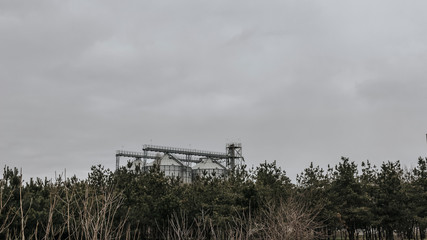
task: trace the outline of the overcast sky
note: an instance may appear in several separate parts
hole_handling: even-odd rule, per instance
[[[343,155],[359,164],[368,159],[378,165],[385,161],[400,161],[408,168],[416,165],[418,156],[426,156],[427,90],[427,1],[381,1],[231,0],[100,1],[22,1],[2,0],[0,4],[0,164],[22,168],[25,176],[44,177],[67,169],[67,173],[84,178],[92,165],[101,164],[111,169],[115,169],[115,151],[120,149],[140,151],[143,144],[150,144],[218,151],[225,151],[225,143],[233,141],[241,142],[248,166],[275,160],[292,179],[312,162],[325,168],[338,162]]]

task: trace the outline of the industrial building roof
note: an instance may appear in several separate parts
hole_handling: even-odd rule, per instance
[[[221,164],[216,161],[209,158],[207,158],[198,163],[191,168],[196,169],[226,169],[226,167],[225,167]]]
[[[159,160],[156,160],[150,163],[147,163],[147,167],[148,166],[155,164],[159,164],[161,166],[183,166],[183,164],[174,156],[170,154],[163,154],[165,155],[161,156]]]

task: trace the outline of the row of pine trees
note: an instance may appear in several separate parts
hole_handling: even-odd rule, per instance
[[[324,169],[312,164],[298,175],[296,183],[292,183],[283,170],[274,163],[262,163],[257,167],[248,169],[244,166],[233,170],[226,176],[205,176],[194,179],[192,184],[183,184],[180,179],[167,177],[157,168],[153,168],[148,172],[130,171],[125,166],[114,172],[99,166],[92,167],[87,179],[69,178],[65,179],[61,176],[54,180],[38,179],[23,180],[22,176],[16,168],[5,167],[0,184],[0,239],[351,239],[425,239],[427,224],[427,160],[419,157],[417,166],[412,169],[403,169],[399,162],[384,162],[379,168],[366,161],[359,165],[343,157],[338,164]]]

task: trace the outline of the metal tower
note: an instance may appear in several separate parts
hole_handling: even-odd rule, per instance
[[[227,166],[229,169],[233,169],[236,167],[236,163],[238,165],[241,165],[244,160],[244,158],[242,154],[242,147],[241,143],[229,143],[226,145],[227,161]]]

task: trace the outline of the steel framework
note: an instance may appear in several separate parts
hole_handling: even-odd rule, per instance
[[[222,160],[226,161],[227,167],[232,168],[236,167],[236,161],[239,165],[244,159],[242,155],[242,148],[241,143],[230,143],[226,145],[226,153],[217,152],[192,149],[181,148],[161,146],[151,145],[143,145],[143,152],[139,152],[120,150],[116,150],[116,169],[119,169],[120,165],[120,157],[128,157],[138,159],[156,159],[158,155],[150,152],[160,153],[175,154],[181,155],[176,157],[179,161],[184,162],[188,164],[193,163],[197,163],[201,162],[200,157],[209,158],[218,160]]]

